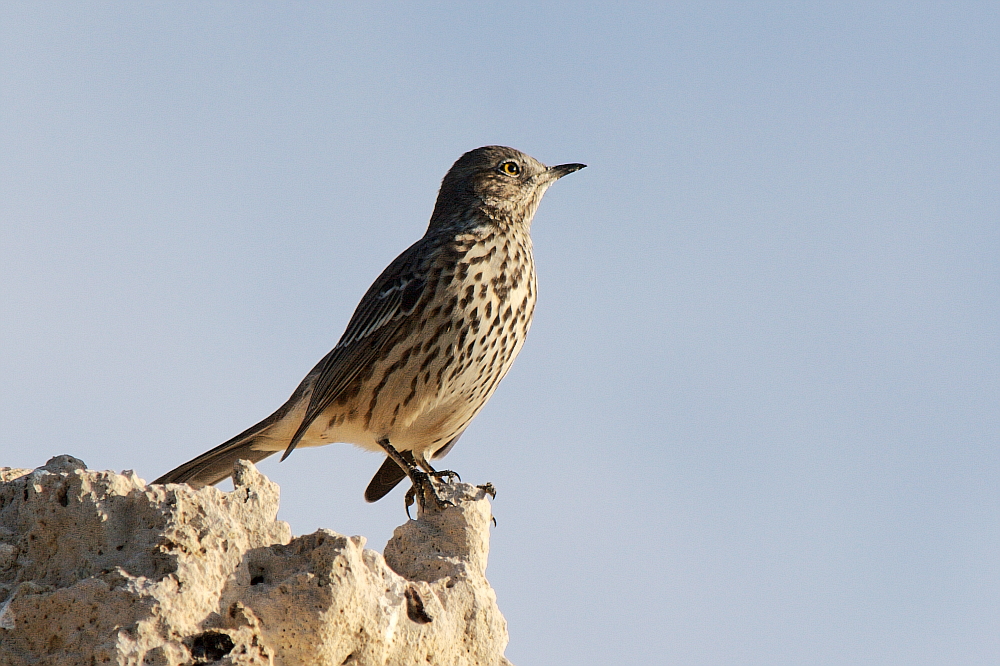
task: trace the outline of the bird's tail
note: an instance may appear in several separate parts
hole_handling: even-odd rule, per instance
[[[267,432],[277,419],[280,411],[229,440],[168,472],[155,480],[153,484],[186,483],[195,488],[216,484],[232,475],[234,462],[242,459],[256,463],[277,452],[276,450],[260,450],[259,446],[266,437]]]

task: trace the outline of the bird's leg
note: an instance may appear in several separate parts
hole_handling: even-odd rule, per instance
[[[417,464],[427,472],[432,477],[450,482],[453,478],[461,482],[461,478],[459,474],[451,470],[443,470],[439,471],[435,470],[422,454],[415,454],[414,458]]]
[[[423,455],[414,455],[414,459],[419,466],[425,470],[428,476],[434,478],[447,482],[450,482],[453,477],[461,481],[460,477],[456,472],[449,470],[438,471],[433,468]],[[415,484],[407,492],[404,498],[407,514],[409,518],[409,507],[414,503],[415,493]]]
[[[449,501],[445,500],[438,495],[433,483],[431,474],[420,469],[402,455],[392,446],[386,437],[377,441],[391,459],[403,469],[411,480],[412,486],[405,496],[405,501],[408,518],[409,516],[409,508],[413,503],[415,498],[419,498],[421,508],[426,508],[429,498],[438,510],[453,504]]]

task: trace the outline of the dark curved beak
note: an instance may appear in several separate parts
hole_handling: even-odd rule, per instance
[[[588,165],[577,163],[571,163],[569,164],[565,164],[549,167],[548,172],[553,176],[553,180],[555,180],[584,168]]]

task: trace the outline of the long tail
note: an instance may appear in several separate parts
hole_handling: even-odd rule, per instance
[[[195,488],[216,484],[232,475],[234,462],[241,459],[257,463],[278,451],[272,450],[255,450],[254,445],[266,435],[267,430],[287,412],[284,408],[229,440],[168,472],[155,480],[153,484],[180,483],[187,483]]]
[[[365,500],[370,503],[377,501],[387,494],[401,481],[406,477],[406,472],[391,458],[387,457],[371,481],[365,492]],[[401,451],[400,454],[413,465],[414,461],[411,451]]]

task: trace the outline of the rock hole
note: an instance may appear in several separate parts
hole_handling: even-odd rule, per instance
[[[59,489],[57,494],[57,498],[60,505],[64,507],[68,506],[69,501],[68,498],[68,492],[65,486],[64,486]]]
[[[236,645],[228,634],[213,631],[209,631],[193,637],[189,640],[189,648],[196,664],[209,663],[219,661],[229,654]]]
[[[407,614],[410,620],[419,624],[426,624],[432,622],[433,618],[426,612],[422,599],[414,587],[406,587],[405,596],[407,603]]]

